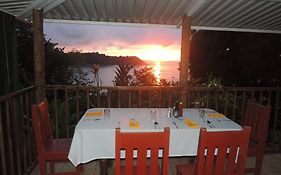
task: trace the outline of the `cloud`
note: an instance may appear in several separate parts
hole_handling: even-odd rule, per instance
[[[163,28],[149,27],[138,27],[99,25],[87,25],[51,23],[44,23],[44,32],[47,38],[51,38],[52,42],[58,43],[59,47],[65,47],[66,52],[72,49],[82,50],[85,52],[97,52],[104,53],[110,55],[116,54],[125,56],[126,54],[129,55],[141,53],[141,49],[146,48],[142,46],[155,45],[159,45],[165,49],[176,50],[180,50],[181,33],[180,29]]]
[[[112,26],[96,25],[86,25],[70,24],[48,23],[44,23],[44,31],[48,37],[46,38],[51,38],[55,42],[65,45],[69,44],[70,45],[82,45],[86,44],[95,45],[103,43],[117,44],[121,44],[120,48],[121,47],[125,47],[134,44],[154,44],[171,45],[180,43],[180,29],[157,28],[141,27]]]

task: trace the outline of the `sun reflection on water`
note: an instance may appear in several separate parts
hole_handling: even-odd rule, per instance
[[[160,82],[160,74],[161,66],[160,62],[155,62],[155,65],[153,69],[154,69],[154,76],[156,77],[157,83],[158,85]]]

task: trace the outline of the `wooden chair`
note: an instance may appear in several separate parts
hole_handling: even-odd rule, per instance
[[[120,132],[120,129],[116,129],[115,164],[115,175],[122,175],[120,174],[129,175],[142,175],[146,174],[155,175],[168,175],[168,166],[169,146],[169,142],[170,132],[169,128],[165,128],[163,132]],[[125,165],[121,167],[121,160],[120,156],[122,149],[125,153],[125,162],[124,160]],[[161,168],[159,165],[159,150],[162,150],[162,163]],[[134,165],[134,159],[133,155],[134,149],[137,153],[136,165]],[[149,165],[147,165],[147,151],[150,151],[150,161]]]
[[[213,132],[209,132],[205,129],[200,129],[200,136],[196,164],[181,164],[176,166],[177,170],[177,175],[235,175],[242,175],[244,174],[247,155],[248,146],[250,131],[250,127],[245,127],[240,131],[227,131]]]
[[[260,104],[254,103],[253,101],[249,100],[248,99],[244,116],[244,121],[243,125],[246,126],[251,126],[250,143],[249,142],[248,156],[251,157],[255,157],[255,167],[251,168],[246,168],[246,173],[255,173],[255,175],[259,175],[261,174],[263,158],[264,156],[264,152],[266,144],[268,132],[268,128],[270,117],[271,106],[269,105],[265,106]]]
[[[33,106],[32,104],[32,118],[35,137],[38,157],[39,165],[39,170],[41,175],[46,175],[47,173],[46,164],[49,160],[50,164],[50,170],[51,174],[55,174],[54,171],[54,167],[56,162],[68,162],[68,154],[71,143],[71,139],[52,139],[51,136],[51,129],[49,121],[49,115],[46,115],[46,109],[47,105],[42,102],[39,106],[34,104]],[[76,171],[72,173],[68,172],[62,173],[56,173],[59,174],[80,174],[81,168],[79,165],[77,168],[76,166]]]

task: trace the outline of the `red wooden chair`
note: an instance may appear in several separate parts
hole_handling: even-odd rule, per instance
[[[268,130],[268,128],[270,117],[271,106],[269,105],[266,106],[259,104],[252,102],[254,101],[248,100],[246,107],[244,118],[244,126],[251,126],[250,143],[249,142],[248,156],[251,157],[255,157],[255,167],[251,168],[246,168],[246,173],[255,173],[255,175],[260,175],[261,173],[265,147],[266,145]]]
[[[169,128],[165,128],[163,132],[125,132],[127,133],[120,132],[120,129],[116,129],[115,164],[115,175],[142,175],[146,174],[155,175],[168,175],[168,166],[169,146],[169,142],[170,132]],[[124,160],[125,165],[121,167],[121,160],[120,155],[121,150],[125,151],[125,162]],[[159,163],[159,150],[163,150],[162,155],[162,164],[160,168]],[[137,151],[136,165],[134,165],[134,159],[133,154],[134,150]],[[150,154],[150,162],[147,166],[147,151],[151,151]]]
[[[209,132],[205,129],[201,129],[200,133],[200,137],[196,164],[181,164],[176,166],[177,170],[177,175],[242,175],[244,174],[247,155],[248,146],[250,131],[250,127],[244,127],[242,131],[227,131],[213,132]]]
[[[38,157],[39,165],[39,170],[41,175],[45,175],[47,174],[46,163],[50,161],[50,168],[51,174],[55,174],[54,171],[54,166],[56,162],[68,162],[68,154],[71,142],[71,139],[52,139],[51,136],[51,129],[49,121],[49,115],[46,115],[47,110],[46,107],[48,106],[42,103],[41,102],[40,107],[37,105],[32,105],[32,118],[35,137]],[[81,168],[79,165],[74,173],[70,172],[58,173],[57,174],[80,174]],[[46,112],[41,112],[44,111]]]
[[[43,128],[46,139],[51,139],[53,138],[51,126],[50,117],[48,110],[48,105],[47,101],[44,101],[42,102],[38,105],[41,116],[41,120],[42,122],[41,124]]]

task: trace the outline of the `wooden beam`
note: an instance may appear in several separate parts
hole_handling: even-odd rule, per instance
[[[45,93],[44,89],[45,83],[45,64],[44,45],[43,25],[43,10],[35,9],[33,11],[33,33],[34,61],[34,74],[36,90],[36,102],[38,103],[45,99]]]
[[[190,56],[190,36],[191,30],[190,21],[189,17],[185,15],[184,17],[183,15],[182,26],[182,31],[181,46],[181,50],[180,69],[180,76],[179,78],[180,82],[180,86],[187,86],[187,84],[189,76],[189,72]]]

